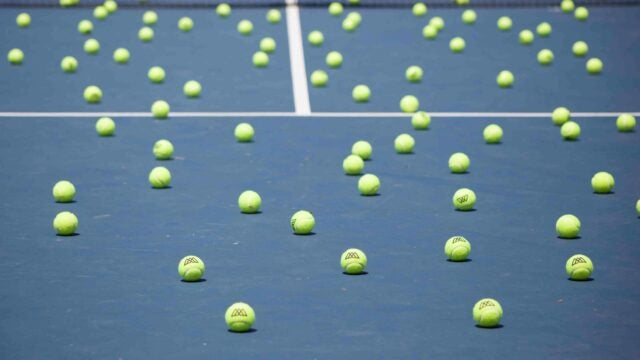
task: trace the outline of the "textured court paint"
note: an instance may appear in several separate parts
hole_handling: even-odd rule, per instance
[[[300,21],[300,11],[296,0],[286,0],[286,6],[287,30],[289,42],[289,51],[291,68],[292,86],[295,109],[295,113],[299,115],[304,115],[309,114],[311,110],[310,105],[304,56],[303,42]]]

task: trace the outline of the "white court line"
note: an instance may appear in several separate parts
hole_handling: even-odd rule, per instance
[[[293,93],[294,98],[295,112],[300,115],[306,115],[311,113],[309,93],[308,92],[307,79],[304,56],[302,34],[299,8],[297,4],[297,0],[286,0],[286,15],[288,39]]]

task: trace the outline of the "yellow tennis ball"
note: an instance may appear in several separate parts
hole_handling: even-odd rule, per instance
[[[262,201],[260,196],[257,192],[250,190],[246,190],[239,196],[238,201],[238,205],[242,213],[249,214],[255,214],[260,212]]]
[[[552,122],[556,125],[560,126],[567,122],[571,119],[571,115],[570,110],[565,107],[559,107],[555,109],[554,110],[552,114]]]
[[[487,144],[496,144],[500,143],[503,135],[503,131],[501,127],[499,125],[495,124],[489,124],[483,131],[483,136]]]
[[[234,332],[246,332],[250,330],[253,325],[255,321],[255,312],[252,307],[245,303],[239,302],[233,304],[226,310],[225,315],[225,321],[229,329]]]
[[[585,255],[578,254],[570,257],[567,261],[565,266],[567,274],[571,280],[588,280],[593,272],[594,268],[593,264],[590,258]]]
[[[67,203],[72,202],[75,196],[76,192],[75,186],[69,181],[65,180],[62,180],[57,182],[54,186],[52,190],[53,196],[56,202],[63,203]]]
[[[352,149],[352,154],[360,156],[363,160],[367,160],[371,158],[372,152],[372,147],[370,143],[366,141],[362,140],[360,140],[353,144],[351,151]]]
[[[340,262],[341,266],[345,273],[354,275],[363,273],[367,265],[367,258],[364,252],[358,249],[351,248],[343,252]]]
[[[56,231],[58,235],[67,236],[75,234],[78,227],[78,220],[75,214],[65,211],[57,214],[53,221],[53,226]]]
[[[343,169],[346,175],[357,175],[361,174],[364,168],[364,162],[361,157],[352,154],[347,156],[343,161]]]
[[[379,179],[376,175],[370,174],[365,174],[359,179],[358,184],[358,188],[362,196],[372,196],[377,195],[381,185]]]
[[[83,93],[84,98],[88,104],[95,104],[101,102],[103,94],[100,88],[94,85],[91,85],[86,87]]]
[[[174,146],[169,140],[162,139],[155,142],[153,148],[153,153],[156,159],[161,160],[168,160],[172,157],[174,150]]]
[[[308,211],[304,210],[300,210],[293,214],[290,220],[291,226],[295,234],[300,235],[306,235],[311,234],[315,225],[315,219],[312,213]]]
[[[236,126],[236,127],[234,131],[234,135],[238,142],[251,142],[253,139],[255,133],[254,129],[251,124],[245,123],[241,123]]]
[[[415,145],[415,140],[411,135],[407,134],[399,134],[394,141],[395,150],[399,154],[408,154],[412,153]]]
[[[458,152],[451,155],[449,159],[448,164],[449,168],[452,173],[466,173],[470,165],[470,160],[468,156],[462,152]]]
[[[185,282],[186,281],[191,282],[200,280],[204,274],[206,268],[204,263],[199,257],[192,255],[188,255],[181,259],[178,266],[178,272]]]
[[[151,111],[154,117],[158,119],[165,119],[169,117],[170,110],[170,106],[169,105],[166,101],[162,100],[158,100],[153,103],[151,107]]]
[[[230,5],[227,3],[220,3],[216,8],[216,13],[222,18],[226,18],[230,16],[231,14],[232,9]]]
[[[473,308],[473,318],[476,323],[479,327],[486,327],[488,328],[495,327],[499,325],[503,315],[503,310],[501,306],[497,300],[488,298],[486,298],[478,301]]]
[[[623,132],[633,132],[635,128],[636,124],[636,120],[634,116],[630,114],[626,113],[619,115],[617,119],[616,120],[616,124],[618,131]]]
[[[591,184],[593,189],[595,193],[606,194],[611,192],[615,184],[614,177],[610,173],[602,171],[604,172],[599,172],[594,175],[591,180]]]
[[[115,123],[111,118],[107,117],[103,117],[99,119],[98,119],[95,126],[96,130],[97,133],[101,136],[105,137],[112,136],[115,132],[116,128],[116,124]]]
[[[155,167],[150,173],[148,178],[150,183],[152,187],[157,189],[166,188],[170,186],[172,178],[170,171],[165,167]]]
[[[576,122],[572,121],[568,121],[562,125],[561,130],[561,134],[564,139],[567,140],[571,141],[576,140],[579,138],[581,131],[580,127]]]
[[[412,125],[415,130],[424,130],[428,129],[431,123],[431,118],[429,114],[423,111],[417,111],[412,115],[411,122]]]
[[[454,193],[452,201],[454,206],[456,210],[465,211],[472,210],[477,200],[475,192],[473,190],[466,188],[461,188]]]
[[[468,257],[471,250],[471,246],[468,240],[461,236],[456,236],[449,238],[445,244],[444,250],[445,254],[449,260],[458,262],[461,261],[465,261]]]
[[[581,224],[579,218],[571,214],[565,214],[558,218],[556,222],[556,230],[558,237],[568,239],[578,238],[581,227]]]

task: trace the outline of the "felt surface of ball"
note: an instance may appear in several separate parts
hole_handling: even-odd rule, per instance
[[[72,202],[76,194],[76,190],[74,185],[69,181],[65,180],[61,180],[56,183],[52,189],[52,193],[55,201],[61,203],[67,203]]]
[[[146,26],[141,28],[140,28],[138,32],[138,38],[143,42],[150,42],[153,40],[155,32],[154,31],[151,27]]]
[[[260,212],[262,201],[260,195],[256,192],[251,190],[247,190],[242,192],[238,199],[238,205],[242,213],[249,214],[255,214]]]
[[[366,174],[361,176],[358,182],[358,188],[362,196],[372,196],[377,194],[380,188],[381,184],[379,179],[376,175],[372,174]]]
[[[602,72],[604,64],[603,63],[599,58],[590,58],[586,63],[586,69],[589,74],[594,75],[599,74]]]
[[[509,31],[512,27],[512,23],[513,25],[511,18],[506,16],[501,16],[497,21],[497,26],[500,31]]]
[[[78,24],[77,29],[79,33],[86,35],[86,34],[90,34],[93,30],[93,23],[89,20],[84,19],[86,20],[81,20]]]
[[[574,56],[579,57],[585,57],[588,52],[589,48],[587,43],[583,41],[578,41],[573,44],[572,49]]]
[[[575,18],[580,21],[585,21],[587,20],[589,16],[589,12],[587,8],[583,6],[580,6],[575,9],[574,14]]]
[[[503,310],[501,306],[497,300],[488,298],[479,300],[474,306],[473,309],[473,318],[477,325],[477,326],[482,327],[489,328],[496,327],[499,325],[503,315]]]
[[[60,66],[64,73],[75,73],[78,67],[78,62],[75,57],[69,56],[65,56],[61,61]]]
[[[579,219],[574,215],[570,214],[566,214],[559,217],[556,222],[556,232],[558,237],[566,239],[573,239],[578,237],[581,227],[581,223]]]
[[[571,0],[562,0],[560,5],[561,9],[564,13],[569,13],[571,12],[575,9],[575,5],[573,1]]]
[[[237,27],[237,31],[241,34],[247,36],[251,34],[253,30],[253,25],[251,21],[246,19],[245,19],[238,21]]]
[[[487,126],[486,126],[484,130],[483,131],[483,137],[486,143],[489,144],[497,144],[501,142],[503,134],[503,130],[502,129],[499,125],[495,124],[491,124]]]
[[[148,178],[149,182],[153,188],[159,189],[163,188],[167,188],[171,185],[172,177],[170,171],[165,167],[160,166],[152,169],[149,174]]]
[[[253,140],[255,132],[253,126],[248,123],[240,123],[235,127],[234,131],[234,135],[237,141],[240,142],[250,142]]]
[[[111,118],[107,117],[103,117],[98,119],[95,125],[96,131],[100,137],[101,136],[105,137],[112,136],[115,132],[116,128],[116,124],[115,123]]]
[[[352,91],[352,96],[355,102],[368,102],[370,98],[371,94],[371,91],[368,86],[367,86],[363,84],[359,84],[354,87]]]
[[[542,37],[548,37],[552,34],[552,29],[551,25],[547,22],[542,22],[536,27],[536,31],[539,36]]]
[[[443,30],[445,26],[445,22],[443,18],[439,16],[435,16],[429,21],[429,25],[431,25],[437,29],[438,31],[439,32]]]
[[[412,7],[412,12],[414,16],[421,17],[426,15],[428,11],[427,5],[423,3],[419,2],[416,2]]]
[[[158,16],[156,12],[151,10],[147,10],[143,15],[142,19],[144,24],[150,26],[156,24],[158,20]]]
[[[98,53],[100,49],[100,43],[95,39],[91,38],[86,40],[83,46],[84,51],[88,54],[89,54],[93,55]]]
[[[402,97],[400,101],[399,106],[401,110],[402,111],[406,113],[414,113],[419,110],[420,103],[418,99],[418,98],[413,95],[406,95]]]
[[[470,160],[466,153],[458,152],[451,155],[449,159],[448,164],[449,168],[452,173],[463,173],[467,172],[467,171],[470,166]]]
[[[101,5],[94,7],[93,15],[96,19],[100,20],[104,20],[108,17],[109,13],[107,9],[103,6]]]
[[[31,23],[31,16],[27,13],[20,13],[16,18],[16,25],[17,23],[18,27],[23,28],[29,27]]]
[[[616,120],[616,124],[618,131],[623,132],[633,132],[635,128],[636,124],[636,120],[634,116],[630,114],[626,113],[618,116]]]
[[[438,34],[438,30],[435,26],[431,25],[427,25],[423,27],[422,33],[423,37],[429,40],[432,40],[436,38]]]
[[[83,93],[84,98],[86,102],[90,104],[94,104],[99,103],[102,99],[103,94],[100,88],[94,85],[91,85],[86,87]]]
[[[567,261],[565,265],[566,272],[570,279],[580,281],[588,280],[594,271],[594,267],[592,262],[590,258],[585,255],[577,254],[570,257]]]
[[[152,150],[154,157],[158,160],[170,160],[173,155],[174,151],[174,147],[172,143],[168,140],[164,139],[161,139],[155,142]]]
[[[466,43],[464,39],[460,37],[455,37],[450,40],[450,50],[454,53],[459,53],[463,52],[466,46]]]
[[[354,248],[350,248],[343,252],[341,256],[340,263],[341,267],[345,273],[353,275],[359,274],[363,273],[366,268],[368,262],[366,256],[364,252],[358,249]]]
[[[537,57],[538,62],[542,65],[549,65],[553,62],[554,58],[554,55],[552,51],[548,49],[543,49],[538,52]]]
[[[358,26],[362,23],[362,17],[360,13],[355,11],[348,13],[346,17],[347,18],[351,20]]]
[[[157,100],[152,104],[151,108],[151,112],[153,116],[157,119],[165,119],[169,117],[170,110],[170,106],[166,101],[162,100]]]
[[[273,53],[276,49],[277,45],[275,40],[273,38],[269,37],[264,37],[260,42],[259,46],[260,50],[268,54],[269,54]]]
[[[343,58],[342,54],[336,51],[332,51],[327,54],[325,61],[326,59],[326,64],[331,68],[338,68],[342,65],[343,59]]]
[[[187,98],[196,98],[200,96],[202,89],[202,88],[201,84],[197,81],[193,80],[188,80],[183,86],[183,92]]]
[[[22,50],[17,48],[14,48],[9,51],[7,55],[7,58],[10,64],[17,65],[21,64],[24,60],[24,54]]]
[[[310,81],[314,87],[323,87],[327,84],[329,79],[328,75],[325,71],[321,70],[316,70],[314,71],[313,71],[310,77]]]
[[[407,134],[401,134],[396,137],[394,141],[394,145],[395,149],[398,154],[408,154],[412,153],[415,145],[415,140],[411,135]]]
[[[67,211],[63,211],[56,215],[53,221],[53,227],[58,235],[65,236],[74,235],[78,227],[78,219],[75,214]]]
[[[227,3],[221,3],[217,5],[216,10],[217,15],[222,18],[226,18],[230,16],[232,11],[232,10],[231,6]]]
[[[266,52],[260,51],[258,51],[253,54],[252,59],[253,65],[258,68],[263,68],[268,66],[269,62],[269,56]]]
[[[496,78],[496,82],[500,88],[508,88],[512,87],[515,79],[513,74],[511,71],[505,70],[501,70],[503,71],[500,71]]]
[[[581,131],[580,127],[576,122],[572,121],[568,121],[562,125],[560,130],[561,134],[562,137],[566,140],[570,140],[570,141],[578,139],[581,133]]]
[[[130,58],[130,52],[125,48],[119,48],[114,51],[113,56],[114,61],[119,64],[127,64]]]
[[[466,188],[461,188],[456,191],[453,196],[452,201],[454,206],[456,210],[465,211],[472,210],[477,200],[476,194],[473,190]]]
[[[407,68],[405,72],[405,76],[407,80],[408,81],[412,83],[416,83],[421,81],[423,76],[423,72],[422,68],[416,65],[412,65]]]
[[[595,193],[602,194],[612,193],[611,192],[615,184],[614,177],[610,173],[602,171],[597,173],[592,177],[591,182],[592,187]]]
[[[340,16],[343,12],[344,8],[342,4],[339,2],[333,2],[329,4],[328,9],[329,14],[333,16]]]
[[[640,217],[640,199],[638,199],[638,201],[636,203],[636,211],[638,216]]]
[[[189,17],[181,17],[178,22],[178,27],[181,31],[185,32],[189,32],[193,29],[194,25],[194,24],[193,20]]]
[[[344,173],[348,175],[360,175],[364,168],[364,162],[360,156],[355,155],[351,154],[344,159],[342,164]]]
[[[246,332],[250,330],[253,325],[255,321],[255,313],[252,307],[245,303],[239,302],[233,304],[226,310],[225,315],[225,321],[230,331],[237,332]]]
[[[467,9],[462,13],[461,18],[461,19],[465,25],[466,24],[470,25],[475,23],[477,19],[477,15],[475,11],[471,9]]]
[[[149,80],[153,83],[162,83],[164,80],[166,75],[164,70],[162,67],[158,66],[154,66],[149,69],[147,76],[148,75]]]
[[[313,46],[318,46],[322,45],[324,41],[324,37],[323,33],[317,30],[314,30],[309,33],[307,38],[309,43]]]
[[[571,115],[570,110],[565,107],[557,107],[552,113],[552,121],[555,125],[560,126],[567,122],[571,119]]]
[[[359,140],[352,145],[352,147],[351,151],[353,155],[358,155],[361,159],[366,160],[370,159],[373,151],[371,144],[368,142],[363,140]]]
[[[424,130],[428,129],[431,123],[431,118],[429,114],[423,111],[417,111],[412,115],[411,122],[412,125],[415,130]]]
[[[345,30],[347,32],[353,32],[357,29],[358,25],[357,21],[355,19],[348,17],[347,17],[343,19],[342,26],[343,30]]]
[[[445,244],[444,248],[444,252],[447,258],[451,261],[458,262],[467,260],[471,250],[471,245],[469,241],[465,238],[461,236],[455,236],[448,239]]]
[[[197,281],[201,279],[205,272],[206,268],[205,263],[198,257],[193,255],[189,255],[184,257],[179,261],[178,268],[178,272],[180,276],[184,281],[191,282]]]
[[[535,37],[533,32],[532,31],[528,29],[523,29],[519,34],[519,43],[523,45],[529,45],[533,42]]]
[[[280,22],[282,17],[281,12],[277,9],[270,9],[266,14],[266,19],[268,23],[272,24],[276,24]]]
[[[312,213],[308,211],[304,210],[300,210],[293,214],[290,220],[290,222],[293,232],[298,235],[306,235],[311,234],[315,226],[315,219]]]
[[[106,0],[103,4],[103,5],[107,10],[109,14],[111,14],[118,10],[118,5],[116,1],[112,0]]]

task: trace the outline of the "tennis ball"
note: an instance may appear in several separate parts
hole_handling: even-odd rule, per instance
[[[419,3],[415,3],[412,7],[412,11],[413,15],[418,16],[416,17],[421,17],[427,14],[428,10],[427,5],[426,5],[423,3],[417,2]]]
[[[470,25],[475,23],[477,19],[477,15],[475,11],[471,9],[467,9],[462,13],[461,18],[463,22],[464,23]]]
[[[353,155],[357,155],[358,156],[363,160],[367,160],[371,158],[372,152],[372,147],[369,142],[362,140],[361,140],[354,143],[351,151]]]
[[[486,126],[484,130],[483,131],[483,135],[484,139],[487,144],[496,144],[500,143],[503,135],[503,131],[502,129],[499,125],[495,124],[491,124],[487,126]]]
[[[580,135],[580,127],[576,122],[572,121],[567,121],[569,122],[564,123],[561,128],[561,133],[562,137],[566,140],[577,140]]]
[[[520,44],[526,45],[530,45],[533,42],[534,38],[534,34],[531,30],[527,29],[523,29],[519,34],[519,40]]]
[[[269,37],[265,37],[260,41],[259,46],[260,50],[268,54],[269,54],[273,53],[276,49],[276,42],[273,38]]]
[[[541,37],[546,37],[550,36],[552,32],[552,28],[550,24],[547,22],[542,22],[537,26],[536,30],[537,34]]]
[[[577,254],[570,257],[567,261],[565,267],[567,274],[571,280],[577,280],[579,281],[588,280],[593,272],[594,268],[593,264],[589,257],[581,254]]]
[[[582,6],[575,8],[575,10],[574,15],[577,20],[581,21],[585,21],[588,19],[589,13],[588,9],[586,7]]]
[[[234,134],[235,137],[238,142],[251,142],[253,139],[255,133],[254,129],[250,124],[246,123],[240,123],[235,127]]]
[[[349,5],[360,5],[360,0],[348,0]]]
[[[154,66],[149,69],[147,76],[148,75],[149,80],[153,83],[161,83],[164,81],[165,77],[165,72],[163,68],[159,66]]]
[[[500,31],[509,31],[512,27],[512,19],[506,16],[501,16],[497,21],[497,26]]]
[[[311,233],[315,225],[315,220],[313,215],[311,212],[304,210],[300,210],[293,214],[290,220],[290,222],[293,232],[298,235],[307,235]]]
[[[106,0],[103,4],[103,5],[107,10],[110,14],[115,12],[118,8],[117,2],[113,0]]]
[[[260,211],[262,201],[260,195],[256,192],[251,190],[247,190],[242,192],[238,199],[238,205],[242,213],[250,214],[254,214]]]
[[[16,22],[19,27],[21,28],[25,28],[29,26],[31,22],[31,18],[29,14],[27,13],[20,13],[16,18]]]
[[[407,80],[408,81],[414,83],[420,82],[422,79],[423,75],[423,71],[421,67],[414,65],[408,67],[405,72],[405,76]]]
[[[340,16],[343,12],[343,6],[341,3],[337,2],[333,2],[329,4],[328,8],[328,12],[333,16]]]
[[[60,66],[64,73],[72,73],[76,72],[78,66],[78,62],[74,57],[70,56],[65,56],[61,61]]]
[[[465,261],[468,257],[470,253],[471,249],[471,245],[464,237],[460,236],[455,236],[448,239],[444,247],[444,252],[447,258],[451,261],[459,262],[460,261]]]
[[[268,54],[262,51],[259,51],[255,52],[252,58],[252,61],[255,67],[259,68],[263,68],[268,66],[269,62],[269,58]]]
[[[56,202],[63,203],[67,203],[72,202],[75,196],[76,192],[75,186],[70,182],[66,180],[61,180],[56,183],[53,188],[52,193],[54,198]]]
[[[589,48],[586,42],[582,41],[578,41],[573,44],[572,49],[574,56],[579,57],[585,57],[588,52]]]
[[[375,175],[371,174],[366,174],[361,176],[358,182],[358,188],[362,196],[372,196],[377,194],[381,186],[379,178]]]
[[[358,24],[356,20],[350,17],[345,17],[345,18],[342,23],[342,29],[348,32],[352,32],[356,30],[358,26]]]
[[[179,261],[178,268],[178,272],[184,281],[191,282],[197,281],[201,279],[205,272],[206,267],[203,261],[199,257],[192,255],[188,255],[183,258]]]
[[[448,164],[449,168],[452,173],[466,173],[470,165],[470,161],[469,157],[465,154],[461,152],[458,152],[451,155],[449,159]]]
[[[322,45],[324,41],[324,37],[323,33],[317,30],[314,30],[309,33],[307,38],[309,43],[313,46],[318,46]]]
[[[101,90],[98,86],[90,85],[85,88],[83,95],[86,102],[92,104],[99,103],[101,100],[103,95]]]
[[[158,119],[165,119],[169,117],[170,110],[170,106],[169,105],[166,101],[162,100],[158,100],[153,103],[151,107],[151,111],[154,117]]]
[[[170,140],[162,139],[155,142],[152,150],[154,155],[157,160],[170,160],[174,152],[174,147]]]
[[[94,7],[93,15],[96,19],[100,20],[104,20],[108,17],[109,13],[107,9],[103,6],[101,5]]]
[[[429,40],[435,39],[436,38],[438,34],[438,30],[435,26],[431,25],[427,25],[423,28],[422,33],[423,37]]]
[[[149,42],[153,40],[154,36],[154,30],[151,28],[146,26],[141,28],[140,27],[138,34],[139,39],[143,42]]]
[[[470,4],[470,0],[455,0],[456,5],[461,6],[466,6]]]
[[[238,22],[237,27],[237,31],[241,34],[247,36],[251,34],[253,30],[253,25],[251,21],[249,20],[243,19]]]
[[[158,16],[156,12],[155,11],[147,10],[143,15],[142,19],[144,24],[147,25],[152,25],[156,24],[158,20]]]
[[[411,135],[407,134],[400,134],[395,138],[394,143],[395,149],[398,154],[408,154],[412,153],[415,144],[415,140]]]
[[[21,49],[13,48],[15,49],[11,49],[8,53],[7,58],[10,64],[17,65],[22,64],[22,63],[24,59],[24,54]]]
[[[89,54],[93,55],[98,53],[100,49],[100,44],[96,39],[90,38],[85,41],[83,48],[86,53]]]
[[[93,30],[93,26],[92,21],[84,19],[86,20],[81,20],[78,24],[77,28],[79,33],[84,34],[90,34]]]
[[[412,126],[417,130],[425,130],[429,127],[431,122],[431,118],[429,114],[423,111],[418,111],[413,114],[411,120]]]
[[[455,37],[450,40],[450,50],[454,53],[459,53],[463,51],[465,49],[466,43],[464,39],[460,37]]]
[[[103,118],[98,119],[95,125],[96,130],[99,135],[104,137],[111,136],[114,134],[116,127],[115,123],[111,118],[105,117],[101,117]]]
[[[347,156],[342,163],[345,174],[350,175],[360,175],[364,168],[364,162],[360,156],[354,155],[353,154]]]
[[[355,86],[352,91],[352,95],[353,99],[357,102],[368,102],[371,94],[371,92],[368,86],[361,84]]]
[[[406,113],[414,113],[418,110],[420,105],[419,101],[415,96],[411,95],[405,95],[405,96],[401,98],[399,105],[401,110]]]
[[[311,82],[314,87],[325,87],[329,80],[328,75],[325,71],[321,70],[316,70],[311,74],[310,79]]]
[[[364,252],[358,249],[350,248],[343,252],[340,260],[340,264],[345,273],[353,275],[359,274],[363,273],[367,265],[367,258]]]
[[[326,59],[326,64],[331,68],[338,68],[342,65],[343,59],[342,54],[336,51],[332,51],[327,54]]]
[[[445,25],[445,23],[444,19],[438,16],[437,16],[430,19],[429,24],[436,28],[438,31],[439,32],[444,29]]]
[[[592,75],[600,74],[602,72],[603,68],[603,62],[598,58],[592,58],[587,61],[586,66],[587,72]]]
[[[272,24],[276,24],[280,22],[281,20],[281,12],[277,9],[270,9],[266,14],[266,18],[268,22]]]
[[[501,88],[509,88],[513,86],[513,83],[515,79],[513,73],[507,70],[503,70],[501,71],[500,71],[496,78],[497,85]]]
[[[75,214],[67,211],[63,211],[56,215],[53,221],[53,226],[56,231],[58,235],[65,236],[73,235],[76,231],[78,227],[78,219]]]
[[[595,193],[604,194],[611,192],[615,184],[614,177],[610,173],[606,172],[598,172],[592,177],[591,182],[592,187]]]
[[[119,64],[125,64],[129,61],[130,57],[130,54],[128,50],[124,48],[119,48],[114,51],[113,56],[114,61]]]
[[[185,32],[189,32],[193,29],[194,25],[194,23],[192,19],[188,17],[181,17],[178,22],[178,27],[181,31]]]
[[[538,52],[537,57],[538,62],[542,65],[549,65],[553,62],[554,58],[554,55],[552,51],[548,49],[543,49]]]
[[[456,191],[453,196],[452,200],[454,206],[456,210],[465,211],[472,210],[475,204],[477,199],[474,191],[470,189],[466,188],[461,188]]]
[[[560,126],[567,122],[571,119],[571,115],[570,110],[565,107],[557,107],[552,113],[552,122],[556,125]]]
[[[152,169],[150,173],[148,179],[152,187],[157,189],[164,188],[169,188],[172,178],[170,171],[165,167],[160,166]]]
[[[191,80],[186,82],[183,86],[183,91],[185,95],[189,98],[196,98],[200,96],[202,89],[202,87],[200,83],[194,80]]]
[[[564,13],[569,13],[573,11],[575,7],[575,5],[573,1],[571,0],[562,0],[560,5],[561,9]]]
[[[233,304],[226,310],[225,315],[225,321],[230,331],[237,332],[246,332],[250,330],[255,321],[255,313],[253,309],[246,303],[239,302]]]
[[[581,226],[580,220],[575,216],[570,214],[566,214],[559,217],[556,222],[556,231],[557,235],[561,238],[570,239],[577,238],[579,234]]]
[[[630,114],[625,113],[618,116],[617,121],[616,119],[616,124],[618,131],[623,132],[630,132],[634,131],[636,125],[636,121],[635,117]]]
[[[232,9],[230,5],[227,3],[219,3],[221,4],[217,5],[216,10],[217,15],[223,18],[229,17],[231,14]]]
[[[477,326],[481,327],[490,328],[498,326],[502,318],[503,314],[503,310],[499,302],[494,299],[487,298],[479,300],[474,306],[473,309],[473,318],[477,325]]]
[[[640,198],[636,203],[636,210],[639,217],[640,217]]]
[[[360,25],[362,21],[362,17],[359,12],[353,11],[355,12],[351,12],[345,17],[354,21],[357,27],[358,26]]]

